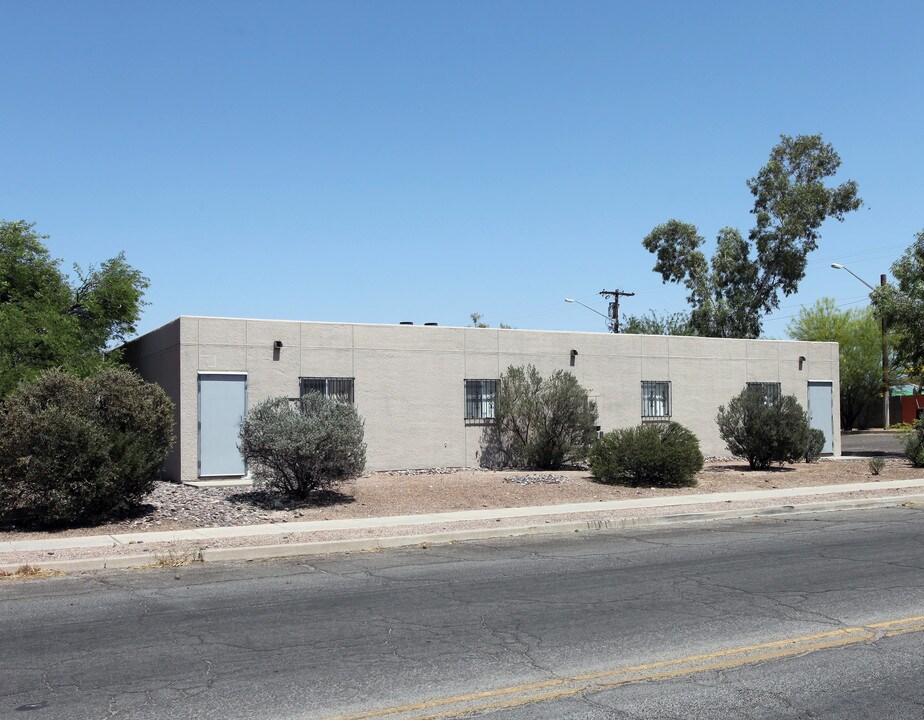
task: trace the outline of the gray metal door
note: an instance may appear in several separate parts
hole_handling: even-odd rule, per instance
[[[199,379],[199,476],[241,476],[246,474],[245,464],[237,448],[239,428],[246,410],[246,375],[222,374],[200,374]]]
[[[822,430],[825,435],[825,443],[822,452],[826,454],[834,454],[833,396],[832,382],[810,382],[808,384],[808,414],[810,427]]]

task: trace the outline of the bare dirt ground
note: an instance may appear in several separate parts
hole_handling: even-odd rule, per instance
[[[668,489],[600,484],[584,470],[549,472],[462,470],[383,472],[369,474],[341,486],[339,493],[320,498],[318,503],[290,506],[247,488],[200,488],[160,482],[138,513],[120,521],[92,527],[50,532],[39,532],[6,528],[0,529],[0,541],[22,540],[217,526],[234,526],[314,520],[377,517],[472,509],[535,506],[777,488],[808,487],[863,482],[922,478],[924,471],[913,468],[907,460],[887,459],[879,476],[872,475],[867,458],[782,466],[766,471],[750,471],[745,460],[720,460],[708,462],[698,477],[697,487]]]

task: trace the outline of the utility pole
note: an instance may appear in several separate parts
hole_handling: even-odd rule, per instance
[[[887,323],[884,313],[881,320],[882,344],[882,368],[883,390],[883,423],[884,429],[888,429],[890,425],[890,390],[891,388],[889,374],[889,358],[887,334]],[[880,279],[881,286],[887,285],[886,274],[881,274]]]
[[[617,289],[613,291],[602,290],[599,294],[604,297],[612,297],[614,301],[611,304],[611,316],[613,324],[613,333],[619,333],[619,298],[634,296],[635,292],[627,292]]]

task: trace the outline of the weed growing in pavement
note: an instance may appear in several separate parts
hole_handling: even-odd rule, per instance
[[[11,573],[0,571],[0,580],[19,580],[45,578],[64,575],[63,571],[26,564],[21,566]]]
[[[179,551],[172,549],[168,549],[166,554],[155,554],[155,561],[144,567],[163,568],[171,568],[180,567],[203,562],[203,558],[202,549],[198,546],[191,549]]]

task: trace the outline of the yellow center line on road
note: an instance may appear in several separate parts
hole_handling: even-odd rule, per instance
[[[333,718],[328,720],[371,720],[400,716],[402,720],[439,720],[567,698],[633,683],[657,681],[717,670],[724,670],[829,649],[874,641],[880,638],[924,631],[924,615],[920,615],[742,647],[592,673],[571,676],[372,710]]]

